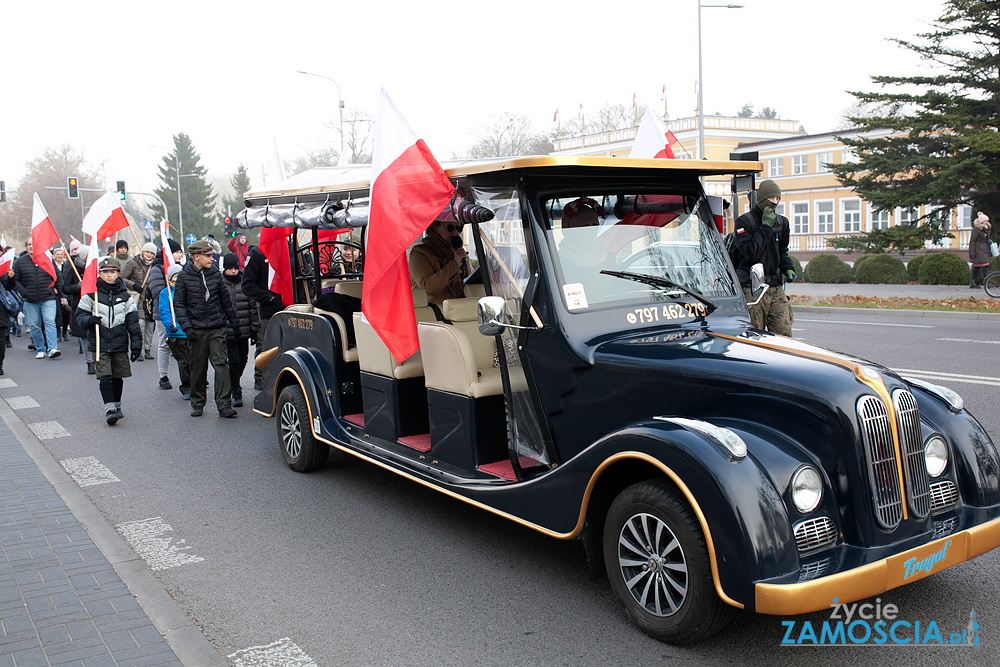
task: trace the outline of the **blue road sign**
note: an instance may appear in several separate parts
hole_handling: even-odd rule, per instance
[[[148,231],[152,231],[154,228],[152,221],[144,221],[144,230]]]
[[[188,234],[185,238],[186,244],[190,244],[196,241],[197,239],[196,235],[192,234]]]

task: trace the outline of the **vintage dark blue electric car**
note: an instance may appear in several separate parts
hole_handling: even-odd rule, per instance
[[[760,163],[606,158],[528,157],[444,165],[462,200],[477,210],[448,210],[462,222],[482,283],[466,285],[466,297],[429,306],[424,290],[412,290],[421,351],[409,359],[396,361],[362,315],[322,310],[313,303],[321,290],[360,297],[362,274],[336,275],[330,269],[338,241],[322,241],[315,230],[350,227],[363,237],[369,196],[367,169],[316,169],[247,196],[240,224],[297,226],[290,244],[300,301],[271,319],[257,364],[263,370],[264,390],[255,398],[255,412],[275,418],[281,453],[289,466],[304,473],[350,455],[559,539],[582,539],[592,565],[602,566],[625,611],[642,630],[669,643],[692,643],[719,631],[734,608],[781,615],[801,614],[872,596],[966,561],[1000,545],[1000,455],[988,434],[949,389],[900,376],[888,368],[751,328],[747,308],[699,178],[713,173],[746,176],[760,170]]]

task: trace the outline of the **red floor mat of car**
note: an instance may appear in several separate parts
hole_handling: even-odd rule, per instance
[[[487,474],[513,481],[516,479],[513,469],[513,465],[509,459],[497,462],[481,465],[477,467],[478,470]],[[533,459],[528,457],[519,457],[519,463],[522,469],[529,468],[541,465],[539,461]]]
[[[364,414],[362,413],[355,414],[345,415],[343,419],[363,428],[365,424]]]
[[[423,452],[427,452],[431,450],[431,442],[429,434],[419,434],[421,435],[402,436],[398,438],[398,442],[412,449]]]

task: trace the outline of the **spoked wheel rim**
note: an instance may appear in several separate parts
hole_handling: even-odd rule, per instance
[[[688,567],[683,550],[675,534],[665,522],[652,514],[641,513],[633,516],[625,522],[620,532],[617,549],[619,569],[627,589],[636,603],[648,613],[660,617],[667,617],[676,613],[682,606],[688,594],[689,584]]]
[[[290,402],[286,402],[281,408],[280,419],[282,445],[290,458],[295,459],[300,455],[302,448],[302,430],[298,412],[294,405]]]
[[[990,272],[984,280],[984,287],[987,294],[994,298],[1000,298],[1000,272]]]

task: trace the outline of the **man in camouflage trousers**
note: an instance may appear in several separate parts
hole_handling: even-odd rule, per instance
[[[757,191],[757,205],[737,219],[733,237],[734,261],[746,300],[752,302],[750,268],[759,262],[765,268],[763,281],[770,286],[758,304],[748,306],[753,327],[791,337],[792,310],[782,285],[787,279],[790,283],[796,279],[792,261],[788,254],[789,236],[789,224],[787,218],[776,213],[775,209],[781,198],[780,187],[772,180],[764,180]]]

